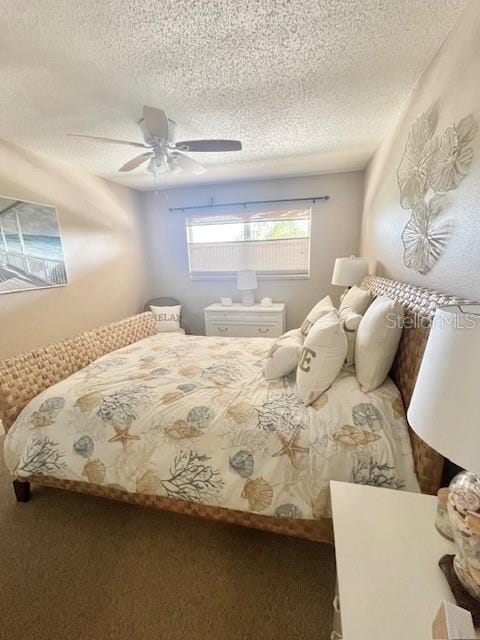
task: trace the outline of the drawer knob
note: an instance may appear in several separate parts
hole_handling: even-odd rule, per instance
[[[340,606],[339,597],[340,596],[336,595],[333,601],[333,608],[335,612],[340,613]]]
[[[259,327],[258,330],[259,332],[263,334],[267,334],[269,332],[269,328],[263,328]]]
[[[223,332],[223,333],[227,331],[229,329],[226,327],[217,327],[217,329],[219,332]]]

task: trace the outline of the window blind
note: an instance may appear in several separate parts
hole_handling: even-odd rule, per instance
[[[237,270],[254,269],[259,277],[308,277],[310,260],[310,236],[311,208],[244,213],[210,215],[194,215],[186,218],[186,225],[190,273],[192,278],[235,277]]]

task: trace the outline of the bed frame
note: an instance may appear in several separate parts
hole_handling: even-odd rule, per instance
[[[153,315],[147,312],[0,362],[0,416],[7,432],[27,403],[45,389],[66,378],[102,356],[154,334],[155,326]],[[60,488],[221,521],[322,542],[333,542],[331,519],[326,517],[315,520],[280,518],[209,506],[152,495],[142,495],[121,491],[110,487],[77,481],[61,480],[44,476],[33,476],[26,479],[16,479],[13,483],[17,501],[24,502],[30,500],[30,483]],[[368,276],[361,285],[377,295],[386,295],[402,304],[409,324],[404,330],[391,374],[401,392],[405,407],[409,405],[428,335],[431,320],[437,305],[470,302],[423,288],[376,276]],[[422,492],[434,494],[440,486],[444,459],[429,447],[410,430],[416,472]]]

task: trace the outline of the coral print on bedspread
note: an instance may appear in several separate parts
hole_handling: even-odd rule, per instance
[[[134,493],[151,494],[268,515],[310,519],[329,514],[328,481],[334,479],[399,489],[418,490],[405,418],[398,391],[390,380],[369,395],[362,392],[354,375],[344,370],[325,394],[307,408],[297,395],[294,375],[273,381],[264,380],[263,365],[272,340],[168,335],[157,335],[109,354],[39,395],[27,405],[6,437],[5,454],[9,470],[18,477],[44,476],[95,483]]]

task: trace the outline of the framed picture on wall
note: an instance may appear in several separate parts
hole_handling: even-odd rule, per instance
[[[66,286],[68,282],[63,247],[56,210],[53,206],[1,197],[0,198],[0,294],[53,287]]]

